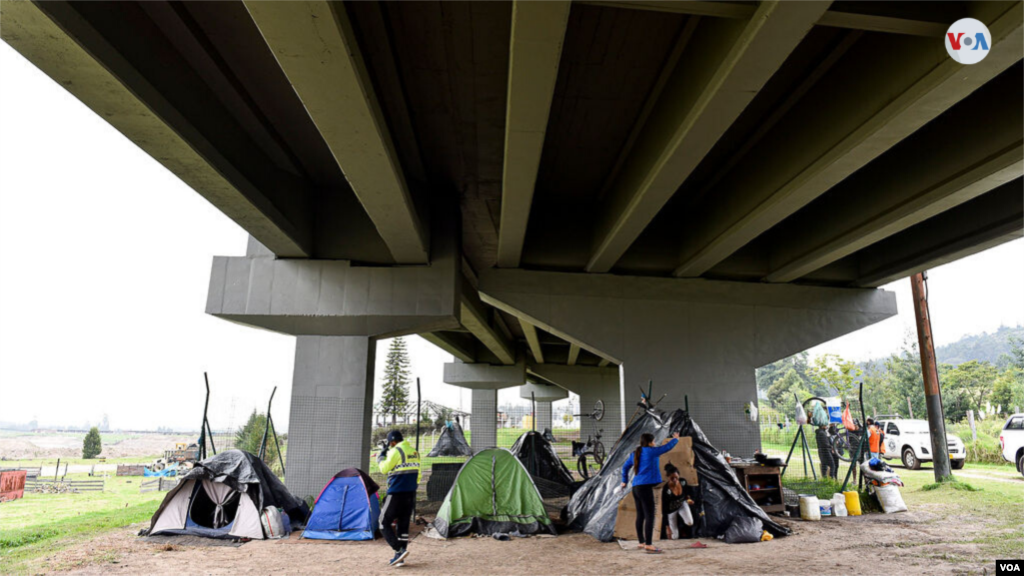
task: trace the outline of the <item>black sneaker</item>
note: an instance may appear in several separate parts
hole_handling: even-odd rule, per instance
[[[394,567],[399,567],[404,564],[404,560],[408,555],[408,551],[404,549],[397,552],[396,553],[393,559],[389,562],[389,566]]]

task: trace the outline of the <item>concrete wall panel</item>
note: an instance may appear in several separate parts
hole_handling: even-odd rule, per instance
[[[609,423],[624,411],[627,421],[639,396],[638,385],[646,390],[648,380],[653,380],[655,400],[668,393],[660,408],[682,408],[688,396],[692,413],[718,447],[739,455],[750,455],[759,445],[758,427],[746,417],[745,408],[756,399],[755,368],[896,315],[894,295],[883,291],[694,280],[601,276],[516,270],[489,270],[480,277],[481,299],[509,313],[524,318],[546,330],[622,362],[622,406],[618,378],[587,380],[573,376],[572,367],[530,366],[530,371],[581,396],[581,410],[587,412],[598,397],[606,404],[606,418],[600,423],[582,421],[582,437],[601,427],[609,438],[620,431]]]

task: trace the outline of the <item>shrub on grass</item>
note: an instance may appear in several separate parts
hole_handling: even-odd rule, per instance
[[[97,457],[102,451],[102,444],[99,429],[96,427],[92,427],[84,438],[82,454],[83,459],[91,459]]]

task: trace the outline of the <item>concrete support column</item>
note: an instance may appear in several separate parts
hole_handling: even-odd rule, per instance
[[[286,486],[296,496],[316,495],[331,476],[341,469],[352,467],[368,470],[371,435],[375,342],[372,338],[356,336],[299,336],[296,340],[296,351],[289,425],[286,467]]]
[[[537,401],[535,406],[536,414],[536,431],[543,432],[545,428],[553,428],[552,419],[552,402],[547,402]]]
[[[497,390],[491,389],[472,389],[471,447],[474,453],[497,445]]]

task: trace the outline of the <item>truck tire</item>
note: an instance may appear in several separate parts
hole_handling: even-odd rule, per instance
[[[913,449],[910,447],[904,447],[902,454],[902,461],[904,466],[908,469],[915,470],[919,470],[921,466],[921,463],[914,453]]]
[[[966,461],[964,458],[960,460],[951,460],[950,463],[952,469],[957,470],[963,469]]]
[[[1018,469],[1022,475],[1023,477],[1024,475],[1024,452],[1022,452],[1018,459],[1017,465]]]

